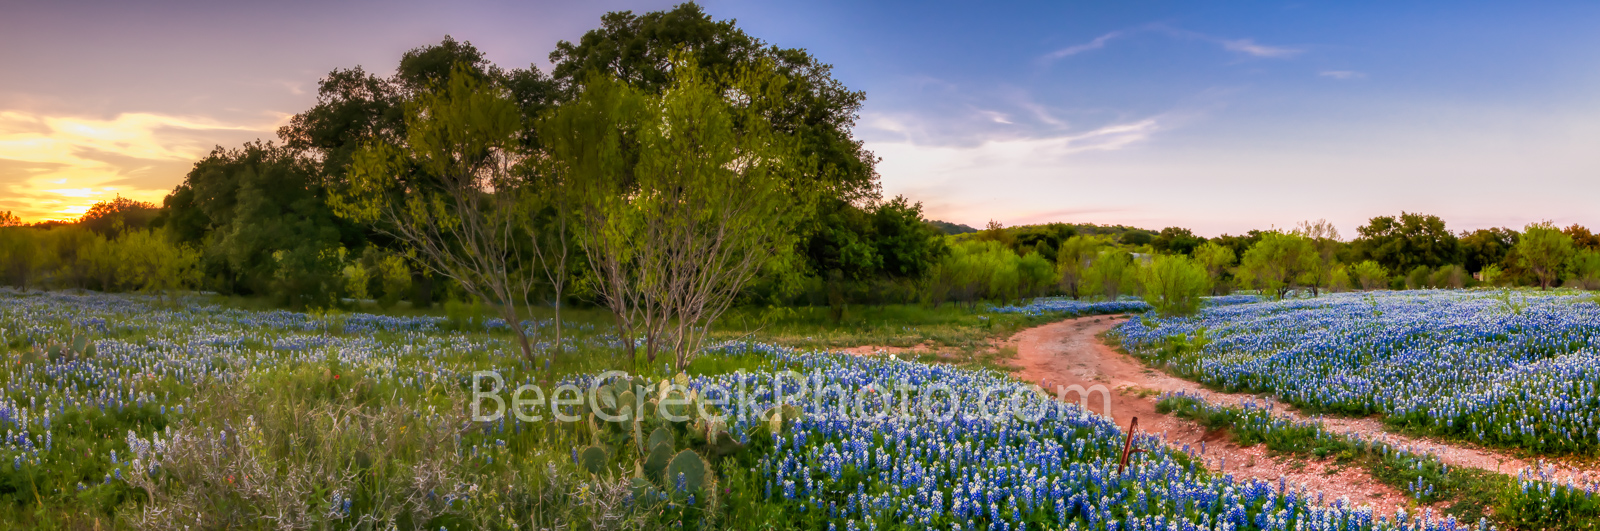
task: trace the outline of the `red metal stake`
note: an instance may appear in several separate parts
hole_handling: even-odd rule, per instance
[[[1122,476],[1132,454],[1145,452],[1141,449],[1132,448],[1133,438],[1137,430],[1137,417],[1133,417],[1126,435],[1124,447],[1119,463],[1118,475]]]

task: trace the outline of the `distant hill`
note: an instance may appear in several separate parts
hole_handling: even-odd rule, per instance
[[[962,224],[958,224],[937,220],[930,220],[929,223],[948,235],[963,234],[977,232],[978,229]]]

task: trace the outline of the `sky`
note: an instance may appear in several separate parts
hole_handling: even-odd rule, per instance
[[[1416,211],[1439,216],[1455,231],[1542,221],[1600,227],[1600,30],[1600,3],[1376,2],[865,2],[861,1],[751,2],[711,0],[701,6],[771,44],[810,50],[846,85],[868,95],[854,132],[877,157],[884,192],[922,202],[928,217],[971,225],[1064,222],[1187,227],[1206,237],[1327,218],[1348,238],[1370,217]],[[500,2],[79,2],[7,2],[0,17],[0,207],[30,220],[75,218],[95,202],[119,195],[158,203],[209,150],[273,137],[290,116],[314,105],[317,80],[332,69],[359,66],[390,74],[404,51],[451,37],[472,42],[501,67],[548,66],[547,56],[558,40],[576,40],[608,11],[669,9],[672,1]]]

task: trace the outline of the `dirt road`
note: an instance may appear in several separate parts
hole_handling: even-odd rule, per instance
[[[1126,318],[1101,316],[1072,319],[1022,331],[1012,338],[1017,348],[1017,376],[1054,392],[1056,386],[1080,385],[1087,388],[1098,383],[1112,390],[1112,418],[1126,427],[1132,418],[1138,417],[1140,431],[1163,435],[1170,446],[1204,452],[1202,458],[1210,469],[1234,475],[1237,479],[1254,478],[1275,482],[1281,477],[1310,491],[1323,493],[1328,501],[1344,497],[1359,505],[1372,505],[1380,514],[1391,515],[1397,508],[1410,506],[1410,498],[1400,491],[1378,482],[1362,468],[1268,456],[1262,444],[1244,449],[1228,441],[1225,432],[1207,430],[1193,422],[1157,412],[1155,395],[1161,392],[1199,389],[1195,384],[1151,370],[1100,342],[1097,336]],[[1089,402],[1089,408],[1099,414],[1103,408],[1103,400],[1097,392]]]
[[[1197,384],[1147,367],[1140,362],[1105,345],[1097,336],[1127,319],[1119,316],[1078,318],[1024,330],[1011,339],[1017,344],[1019,377],[1035,382],[1089,385],[1093,381],[1122,392],[1113,394],[1113,418],[1125,424],[1130,416],[1158,418],[1154,411],[1154,398],[1142,396],[1181,391],[1203,394],[1208,402],[1237,406],[1249,402],[1261,403],[1272,401],[1269,396],[1207,392]],[[1313,417],[1332,433],[1356,433],[1368,439],[1378,439],[1432,453],[1449,465],[1475,468],[1513,475],[1538,463],[1502,452],[1449,441],[1413,437],[1387,432],[1379,419],[1371,418]],[[1600,478],[1600,472],[1592,464],[1546,459],[1545,466],[1564,476]],[[1276,414],[1299,420],[1309,419],[1284,406],[1274,409]]]

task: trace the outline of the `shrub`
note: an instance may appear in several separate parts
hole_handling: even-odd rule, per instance
[[[1587,290],[1600,290],[1600,251],[1590,250],[1581,250],[1576,253],[1572,260],[1572,274],[1567,282],[1569,286]]]
[[[1201,297],[1210,290],[1210,279],[1204,266],[1184,256],[1159,256],[1140,269],[1139,278],[1143,288],[1145,300],[1159,313],[1165,316],[1193,314],[1199,308]]]
[[[1432,273],[1429,280],[1429,285],[1438,288],[1450,288],[1459,289],[1465,287],[1466,281],[1468,275],[1465,269],[1459,265],[1447,265],[1441,267]]]
[[[1422,289],[1428,287],[1432,276],[1431,270],[1426,266],[1419,265],[1414,268],[1404,277],[1405,285],[1406,289]]]

